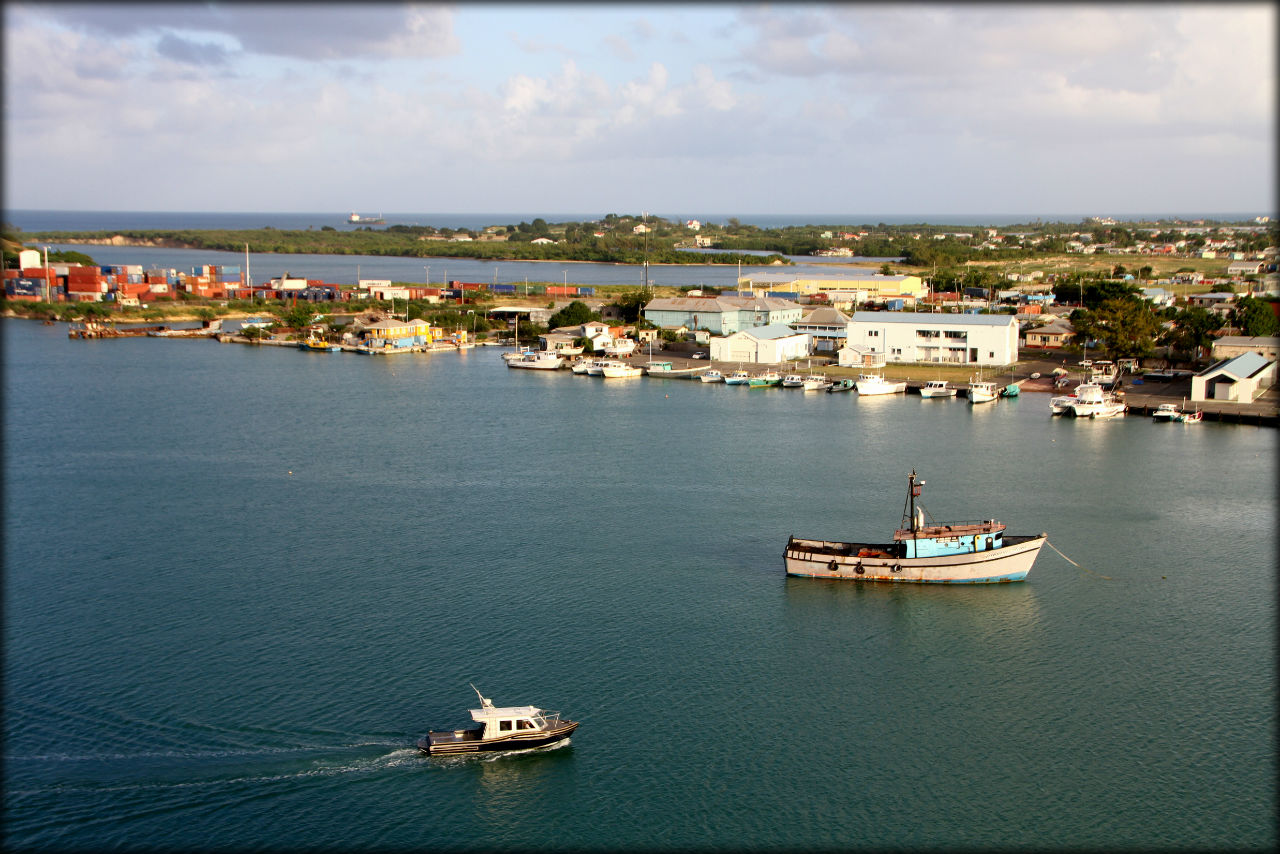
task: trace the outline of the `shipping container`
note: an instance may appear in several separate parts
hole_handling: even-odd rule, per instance
[[[905,301],[902,299],[890,299],[886,301],[886,308],[890,311],[902,311],[905,307]]]
[[[563,296],[570,296],[577,295],[577,286],[548,286],[545,291],[548,295]]]
[[[595,296],[595,287],[578,287],[578,295],[583,296]]]
[[[461,296],[461,290],[456,288],[449,288],[445,289],[441,289],[440,295],[447,298],[457,298]]]
[[[125,265],[125,272],[130,275],[140,275],[143,273],[143,269],[141,265]]]
[[[496,293],[515,294],[517,285],[512,284],[496,284],[491,286],[491,290]]]

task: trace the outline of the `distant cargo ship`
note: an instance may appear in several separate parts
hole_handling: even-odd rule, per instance
[[[352,212],[348,219],[348,223],[353,224],[376,225],[384,225],[385,221],[380,214],[375,217],[363,217],[356,212]]]

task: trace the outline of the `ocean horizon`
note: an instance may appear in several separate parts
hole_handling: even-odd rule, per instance
[[[4,212],[4,222],[28,232],[65,231],[212,229],[257,229],[304,230],[328,226],[340,229],[360,228],[365,226],[347,222],[352,212],[212,211],[113,211],[13,208]],[[649,215],[673,222],[695,220],[705,223],[725,225],[732,219],[762,228],[779,228],[809,225],[922,225],[970,227],[996,227],[1040,223],[1083,223],[1089,216],[1109,216],[1118,222],[1191,221],[1200,219],[1227,222],[1247,221],[1265,213],[1148,212],[1120,214],[1094,211],[1085,213],[871,214],[793,213],[673,213],[653,212]],[[602,220],[609,212],[475,212],[385,212],[367,209],[357,212],[362,216],[383,218],[387,225],[412,225],[474,230],[496,225],[513,225],[541,218],[550,222],[588,222]],[[619,216],[634,215],[641,212],[616,212]]]

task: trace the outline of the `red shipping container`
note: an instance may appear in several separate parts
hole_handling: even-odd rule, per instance
[[[44,278],[46,274],[46,269],[41,267],[42,268],[22,268],[22,277],[27,278]],[[52,278],[53,273],[50,269],[49,274]]]
[[[21,271],[16,269],[6,269],[4,272],[4,276],[6,279],[11,278],[22,278]]]

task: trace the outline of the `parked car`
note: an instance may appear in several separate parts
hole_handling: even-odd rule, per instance
[[[692,354],[691,358],[696,359],[704,359],[708,358],[708,353],[703,351],[699,351]]]

